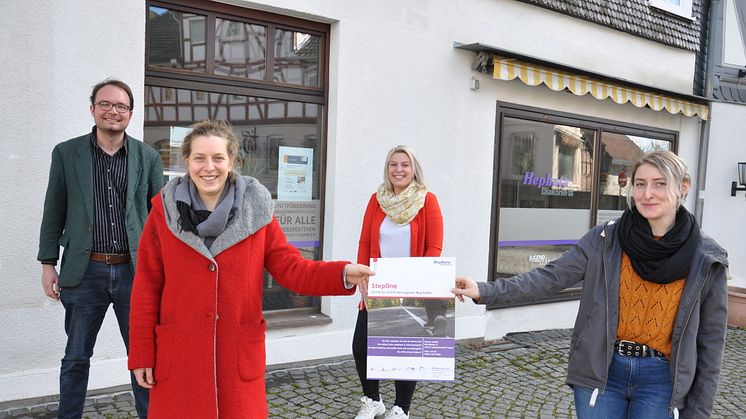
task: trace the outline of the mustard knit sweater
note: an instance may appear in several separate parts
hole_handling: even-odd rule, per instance
[[[643,280],[633,269],[628,255],[623,252],[620,277],[619,309],[619,321],[617,333],[617,339],[622,339],[644,344],[661,352],[669,358],[671,350],[671,338],[678,306],[685,282],[684,278],[673,281],[667,284],[658,284]]]

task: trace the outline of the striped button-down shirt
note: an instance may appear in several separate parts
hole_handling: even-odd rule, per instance
[[[93,245],[92,251],[102,253],[128,253],[129,250],[125,224],[125,211],[127,180],[127,153],[126,144],[112,156],[108,155],[97,145],[95,127],[91,136],[92,146],[93,172],[93,200],[94,206]]]

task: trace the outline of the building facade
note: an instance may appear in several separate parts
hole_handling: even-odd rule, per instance
[[[2,185],[3,209],[0,274],[7,291],[1,296],[0,315],[4,330],[0,352],[0,401],[57,393],[59,361],[64,349],[63,308],[42,295],[35,253],[51,151],[55,144],[89,130],[88,95],[93,84],[112,75],[129,83],[135,91],[134,114],[128,132],[160,151],[167,179],[185,171],[177,149],[186,127],[206,117],[230,119],[242,143],[240,171],[260,179],[274,195],[278,217],[289,239],[309,258],[355,260],[364,206],[381,181],[383,160],[390,147],[406,143],[418,153],[429,189],[438,196],[446,225],[443,255],[457,258],[457,272],[487,281],[544,264],[562,253],[593,225],[618,215],[625,208],[626,166],[642,152],[661,148],[674,150],[686,160],[697,181],[686,207],[702,209],[703,228],[730,251],[733,281],[746,285],[745,268],[735,257],[746,249],[733,233],[745,229],[742,192],[733,200],[725,190],[734,179],[738,152],[745,152],[732,118],[741,118],[736,104],[714,105],[694,88],[703,24],[710,7],[701,0],[655,0],[609,1],[603,9],[591,1],[507,0],[439,1],[209,0],[121,2],[83,0],[72,5],[38,0],[10,0],[7,20],[20,30],[2,32],[3,91],[0,152],[14,176]],[[264,307],[268,323],[267,356],[270,364],[349,355],[358,297],[307,298],[287,292],[266,275]],[[457,305],[457,338],[496,338],[513,331],[572,327],[577,305],[577,286],[545,299],[489,309],[469,303]],[[92,365],[90,388],[106,387],[128,382],[123,344],[110,314],[101,330]],[[701,146],[707,132],[710,151]]]
[[[703,173],[707,193],[701,195],[698,204],[702,217],[702,227],[728,251],[733,285],[743,287],[746,266],[744,258],[744,248],[740,239],[746,234],[746,215],[743,191],[736,191],[733,196],[732,183],[737,181],[737,187],[744,188],[746,179],[739,179],[738,165],[740,161],[746,165],[746,147],[743,142],[746,125],[746,2],[734,0],[710,0],[708,24],[704,31],[706,43],[700,50],[701,57],[694,86],[701,88],[701,94],[710,99],[712,116],[702,136],[703,151],[699,155],[705,158],[706,169]]]

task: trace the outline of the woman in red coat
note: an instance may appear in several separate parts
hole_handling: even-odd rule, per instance
[[[348,295],[372,273],[367,267],[346,262],[325,262],[305,260],[296,248],[288,244],[273,212],[271,193],[254,178],[239,176],[233,171],[239,144],[227,123],[207,120],[195,124],[181,147],[189,174],[170,181],[153,200],[153,208],[146,222],[139,248],[137,269],[131,298],[129,366],[141,386],[151,389],[149,418],[259,418],[267,416],[265,389],[265,322],[262,315],[262,277],[265,268],[283,286],[308,295]]]
[[[387,257],[437,257],[441,255],[443,236],[443,221],[437,198],[426,189],[421,167],[411,149],[400,145],[391,149],[386,157],[383,182],[369,200],[364,217],[358,251],[358,264],[369,264],[370,258]],[[371,419],[384,413],[386,409],[379,393],[379,380],[367,380],[367,329],[368,313],[362,300],[353,339],[353,354],[364,395],[361,399],[362,405],[355,419]],[[395,384],[396,394],[395,404],[386,414],[385,418],[408,418],[409,409],[417,382],[397,380]],[[433,321],[431,315],[439,307],[427,307],[429,322]]]

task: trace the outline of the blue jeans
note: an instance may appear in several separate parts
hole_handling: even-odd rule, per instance
[[[65,331],[68,337],[64,357],[61,361],[59,419],[77,419],[82,418],[88,381],[90,362],[97,336],[109,306],[112,303],[127,353],[129,348],[129,320],[130,294],[132,289],[133,273],[129,263],[114,265],[108,265],[102,262],[90,261],[85,274],[79,286],[62,288],[60,298],[65,310]],[[130,374],[138,414],[139,418],[147,418],[148,391],[137,384],[133,374]]]
[[[670,362],[665,357],[635,357],[627,356],[614,352],[605,391],[597,395],[594,408],[589,405],[593,390],[575,385],[574,390],[575,407],[578,418],[645,419],[672,418],[668,409],[672,393]]]

